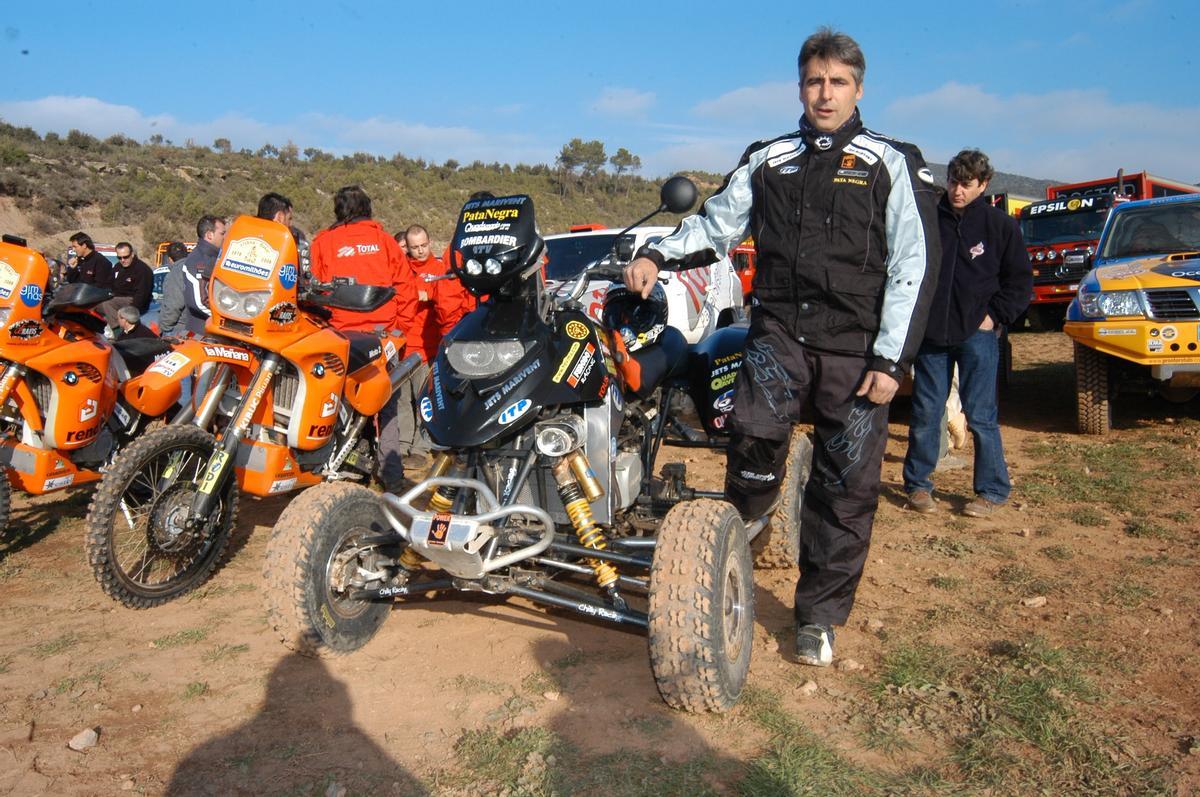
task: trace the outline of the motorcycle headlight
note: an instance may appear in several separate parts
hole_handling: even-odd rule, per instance
[[[1126,316],[1144,316],[1139,291],[1133,290],[1125,291],[1103,291],[1096,293],[1079,293],[1079,300],[1080,310],[1084,316],[1091,318]]]
[[[577,449],[583,444],[586,434],[586,425],[581,417],[574,415],[567,415],[552,420],[539,423],[534,427],[535,443],[538,452],[546,456],[559,457]]]
[[[497,275],[501,273],[502,265],[500,261],[495,258],[488,258],[485,262],[484,267],[486,272],[490,275]]]
[[[264,310],[271,296],[271,291],[256,291],[240,292],[226,285],[218,279],[214,278],[213,283],[213,296],[217,311],[222,315],[242,321],[251,321]]]
[[[446,353],[450,365],[456,373],[466,377],[486,377],[496,375],[513,366],[523,358],[527,351],[525,344],[518,340],[498,341],[453,341],[447,346]]]

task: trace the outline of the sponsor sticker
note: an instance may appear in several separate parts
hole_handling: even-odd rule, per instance
[[[127,428],[130,424],[132,418],[129,412],[118,402],[114,405],[113,412],[121,424],[123,428]]]
[[[203,494],[211,494],[216,487],[218,478],[226,463],[230,455],[223,450],[215,451],[208,464],[198,491]]]
[[[587,325],[580,321],[576,320],[571,320],[565,326],[565,331],[568,336],[575,340],[583,340],[587,338],[589,332]]]
[[[1147,350],[1152,353],[1157,353],[1163,351],[1163,342],[1159,339],[1147,339]]]
[[[528,399],[522,399],[517,402],[505,408],[501,413],[498,420],[499,425],[507,425],[512,423],[524,415],[532,406],[532,401]]]
[[[43,328],[40,322],[34,319],[26,319],[14,323],[9,326],[8,330],[11,337],[18,340],[30,340],[38,337],[41,333]]]
[[[799,171],[799,167],[792,165],[788,166],[785,166],[779,169],[779,175],[789,175],[797,173]]]
[[[217,358],[230,360],[243,363],[249,363],[250,359],[250,354],[246,351],[238,348],[222,345],[204,345],[204,351],[207,356]]]
[[[984,242],[980,241],[969,249],[969,251],[972,260],[984,254],[985,250]]]
[[[421,398],[420,405],[420,413],[423,420],[428,423],[432,421],[433,417],[433,408],[431,400],[427,396]]]
[[[20,298],[25,305],[32,308],[38,307],[42,300],[43,294],[41,286],[35,283],[27,283],[20,289]]]
[[[387,360],[392,361],[396,360],[398,353],[394,342],[390,338],[385,341],[383,349]]]
[[[567,384],[573,388],[577,387],[580,382],[584,382],[590,375],[594,367],[596,347],[592,344],[588,343],[585,349],[580,355],[567,380]]]
[[[330,417],[337,413],[339,398],[336,393],[330,393],[329,398],[323,403],[321,411],[321,417]]]
[[[290,325],[296,320],[297,314],[297,308],[295,304],[285,301],[272,306],[269,310],[269,321],[276,324],[283,325]]]
[[[869,165],[873,165],[878,162],[878,156],[869,150],[851,143],[843,148],[843,152],[854,155]],[[929,179],[932,180],[932,174],[929,172]],[[918,173],[922,180],[926,179],[925,178]]]
[[[580,347],[580,343],[577,341],[572,343],[567,354],[563,359],[559,367],[551,379],[555,383],[560,383],[565,375],[570,364],[574,358]]]
[[[269,491],[270,494],[276,494],[286,492],[292,490],[298,481],[296,477],[289,478],[274,480],[270,486]]]
[[[79,414],[79,420],[84,423],[96,417],[98,410],[98,402],[94,399],[87,399],[81,407]]]
[[[76,474],[69,474],[64,476],[52,478],[45,480],[43,487],[43,491],[50,491],[64,488],[72,484]]]
[[[488,410],[519,385],[531,374],[540,368],[541,359],[538,359],[526,366],[503,385],[500,390],[492,394],[484,403],[484,409]],[[438,410],[444,409],[443,404],[439,395],[435,393],[438,400]],[[435,392],[439,385],[435,384]]]
[[[793,150],[770,158],[767,161],[769,167],[776,168],[800,156],[805,150],[805,146],[801,146]],[[780,173],[785,173],[781,168]]]
[[[1160,332],[1162,339],[1167,341],[1174,340],[1177,336],[1178,332],[1176,327],[1168,325],[1162,327]]]
[[[7,299],[11,297],[12,293],[16,286],[19,279],[19,275],[13,267],[5,261],[0,261],[0,299]]]
[[[935,181],[932,173],[928,168],[923,167],[918,170],[917,175],[920,180],[930,185],[933,185]]]
[[[710,384],[710,389],[714,391],[721,390],[728,387],[734,383],[737,377],[737,370],[719,375],[711,379]]]
[[[269,278],[279,256],[279,252],[258,236],[233,240],[227,247],[221,265],[223,269],[245,274],[265,280]]]
[[[842,157],[841,166],[842,169],[854,169],[856,165],[857,159],[855,155],[849,152]]]
[[[1131,336],[1136,334],[1138,330],[1131,328],[1100,328],[1098,331],[1098,335],[1102,337],[1111,336]]]
[[[169,378],[190,362],[190,358],[178,351],[169,354],[156,361],[148,370],[148,372],[159,373]]]
[[[438,513],[432,518],[429,531],[426,539],[427,545],[432,546],[444,547],[446,544],[452,518],[451,514],[445,513]]]
[[[731,389],[722,394],[713,402],[713,408],[722,413],[729,413],[733,408],[735,391]]]
[[[293,289],[297,282],[297,269],[295,264],[287,263],[279,269],[279,280],[282,287],[287,290]]]

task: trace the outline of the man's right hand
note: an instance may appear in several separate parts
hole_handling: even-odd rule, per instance
[[[623,274],[624,283],[629,290],[640,294],[643,299],[648,298],[657,280],[659,270],[656,264],[650,258],[640,257],[630,262],[625,268]]]

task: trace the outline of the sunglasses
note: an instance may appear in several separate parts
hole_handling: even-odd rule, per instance
[[[132,260],[133,259],[133,255],[131,253],[130,255],[122,256],[118,255],[118,259],[122,261]]]

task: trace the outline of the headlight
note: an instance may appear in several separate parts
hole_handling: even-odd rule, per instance
[[[1117,316],[1143,316],[1143,312],[1139,292],[1135,290],[1125,291],[1104,291],[1097,293],[1079,293],[1079,306],[1083,315],[1090,318],[1095,318]]]
[[[580,447],[583,443],[586,433],[586,425],[581,417],[574,415],[567,415],[534,425],[535,445],[540,454],[547,456],[560,457]]]
[[[1046,258],[1045,252],[1039,251],[1035,254],[1036,260],[1041,261]]]
[[[1056,258],[1057,254],[1057,251],[1052,249],[1047,252],[1046,256],[1048,260],[1052,260]]]
[[[484,265],[486,272],[490,275],[497,275],[501,273],[502,267],[500,261],[494,258],[488,258]]]
[[[476,259],[471,259],[466,262],[465,267],[468,274],[474,276],[481,274],[483,270],[483,266]]]
[[[454,341],[447,346],[446,353],[450,365],[456,373],[466,377],[487,377],[501,373],[521,360],[527,352],[524,344],[517,340],[506,340],[497,342],[479,341]]]
[[[259,291],[239,292],[226,285],[218,279],[214,278],[213,298],[216,305],[215,309],[222,315],[242,321],[251,321],[263,311],[271,296],[271,291]]]

